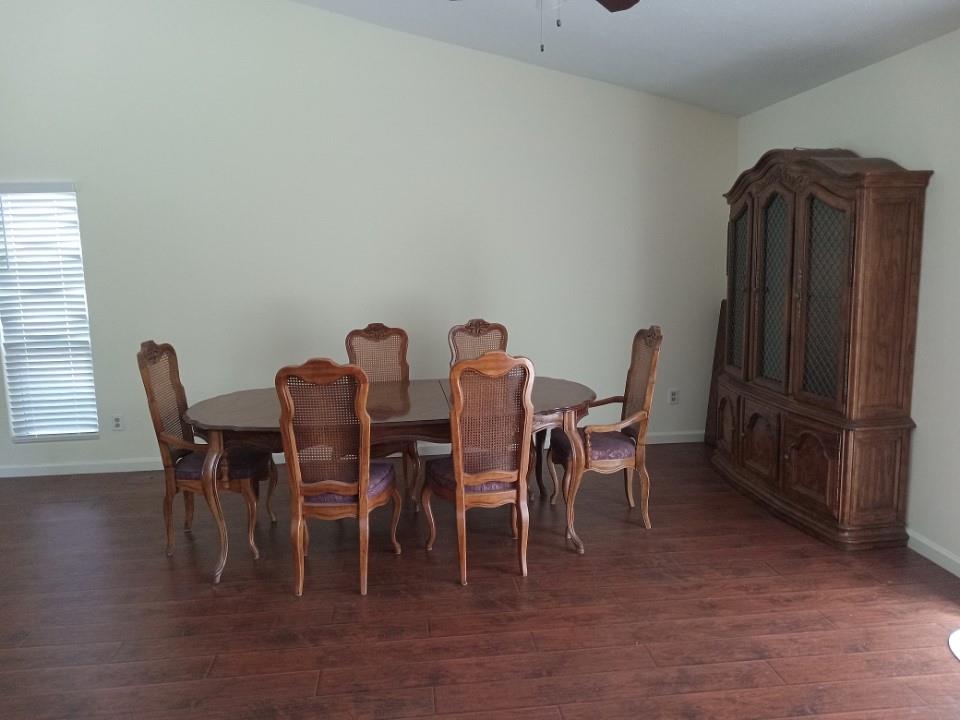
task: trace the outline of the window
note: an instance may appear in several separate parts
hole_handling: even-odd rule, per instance
[[[76,192],[71,185],[0,186],[0,345],[11,430],[14,441],[94,437],[99,429],[93,376],[92,355],[84,279]]]

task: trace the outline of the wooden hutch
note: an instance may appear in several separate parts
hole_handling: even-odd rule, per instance
[[[796,150],[767,151],[754,167],[742,173],[726,196],[729,203],[727,312],[723,363],[717,383],[715,467],[733,484],[791,522],[832,543],[851,549],[903,544],[910,433],[914,425],[910,413],[925,188],[932,172],[906,170],[888,159],[862,158],[849,150]]]

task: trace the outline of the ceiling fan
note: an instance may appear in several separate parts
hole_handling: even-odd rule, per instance
[[[639,0],[595,0],[611,13],[629,9],[638,4]]]

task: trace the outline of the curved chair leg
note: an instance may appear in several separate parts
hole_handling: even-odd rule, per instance
[[[240,482],[241,493],[246,504],[247,512],[247,526],[248,544],[252,552],[255,559],[259,559],[259,552],[256,544],[254,535],[256,526],[257,512],[257,497],[250,480],[246,479]]]
[[[194,516],[195,502],[194,493],[189,491],[184,491],[183,496],[185,513],[184,528],[186,532],[192,532],[192,525]]]
[[[457,531],[458,537],[458,554],[459,560],[460,582],[462,586],[467,586],[466,527],[466,511],[465,507],[460,506],[456,508]]]
[[[305,517],[303,520],[303,554],[304,558],[309,557],[309,551],[310,537],[308,523]]]
[[[529,534],[529,511],[525,499],[521,499],[518,507],[515,505],[519,519],[518,553],[521,573],[523,577],[527,577],[527,549]]]
[[[428,526],[428,536],[426,544],[426,550],[431,551],[436,538],[436,524],[432,509],[431,502],[432,492],[428,484],[425,483],[421,493],[420,504],[423,509]]]
[[[553,485],[553,490],[551,494],[550,501],[550,505],[556,505],[558,497],[561,493],[561,484],[557,474],[555,460],[551,449],[547,455],[547,464]]]
[[[163,503],[163,510],[166,542],[165,545],[165,551],[167,556],[172,556],[174,551],[173,507],[174,499],[176,495],[176,489],[171,489],[169,483],[166,488]]]
[[[646,529],[650,529],[652,525],[650,520],[649,511],[650,477],[645,464],[645,456],[640,457],[641,463],[639,466],[640,498],[640,505],[643,522]]]
[[[392,492],[393,508],[393,512],[391,528],[391,541],[394,547],[395,554],[400,555],[402,551],[401,547],[397,539],[397,530],[402,508],[402,495],[395,487]]]
[[[359,562],[360,584],[360,594],[364,597],[367,593],[367,577],[368,565],[369,543],[369,515],[359,517]]]
[[[625,492],[628,504],[630,508],[634,508],[635,504],[633,488],[633,477],[635,472],[634,468],[628,468],[623,470]]]
[[[518,539],[518,524],[517,505],[515,504],[510,505],[512,539]]]
[[[411,501],[412,505],[416,510],[417,502],[417,488],[422,467],[422,461],[419,455],[417,444],[414,440],[404,446],[404,470],[407,499]],[[407,461],[412,471],[408,474],[406,471]]]
[[[568,471],[569,481],[565,477],[565,483],[569,482],[569,487],[566,488],[567,520],[567,536],[574,544],[579,554],[584,554],[584,546],[574,528],[575,513],[574,510],[576,497],[582,480],[583,472],[581,469],[576,469],[571,467]]]
[[[276,524],[279,520],[273,510],[272,503],[272,498],[278,483],[278,471],[275,463],[271,460],[270,462],[269,479],[268,489],[266,501],[266,507],[268,515],[272,524]]]
[[[305,523],[303,518],[298,516],[295,511],[291,518],[291,539],[294,570],[294,592],[297,597],[302,596],[304,585],[304,576],[305,572],[304,561],[304,535]]]

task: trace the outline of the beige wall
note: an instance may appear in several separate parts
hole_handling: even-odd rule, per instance
[[[739,168],[751,166],[763,151],[775,147],[845,147],[866,155],[888,157],[911,169],[935,170],[927,195],[913,407],[917,427],[913,439],[908,519],[912,546],[956,572],[960,572],[960,461],[957,454],[957,411],[960,389],[957,359],[960,354],[960,324],[956,321],[960,305],[960,217],[957,212],[960,189],[960,32],[955,32],[897,56],[750,115],[739,121]]]
[[[242,387],[269,386],[277,367],[321,354],[343,359],[344,332],[372,320],[401,325],[410,331],[413,376],[438,376],[447,372],[446,329],[474,315],[504,321],[511,330],[511,350],[531,356],[541,374],[577,378],[604,395],[621,391],[631,334],[640,326],[662,323],[666,337],[652,430],[659,440],[700,439],[718,303],[722,293],[725,205],[721,196],[735,168],[736,120],[662,99],[366,25],[292,2],[260,0],[0,0],[0,181],[71,180],[78,186],[102,431],[99,440],[13,445],[0,406],[0,474],[135,467],[158,462],[134,356],[142,339],[171,340],[179,350],[187,394],[196,399]],[[126,416],[127,430],[112,433],[107,419],[116,412]],[[670,386],[682,392],[679,406],[665,403]]]

